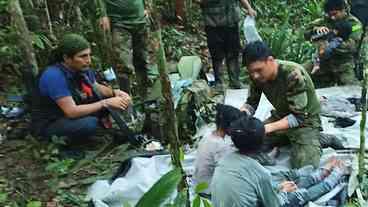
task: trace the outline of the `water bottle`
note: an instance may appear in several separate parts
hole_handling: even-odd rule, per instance
[[[103,72],[105,80],[110,82],[111,81],[116,80],[116,76],[114,71],[112,67],[109,68],[104,71]]]
[[[262,41],[262,39],[259,34],[256,28],[255,22],[255,18],[251,16],[247,16],[244,21],[243,26],[244,33],[246,42],[248,43],[256,41]]]

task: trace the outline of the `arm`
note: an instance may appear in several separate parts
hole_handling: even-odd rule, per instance
[[[324,27],[324,19],[322,18],[318,19],[315,19],[317,20],[313,21],[307,25],[305,30],[304,35],[305,40],[310,41],[313,34],[318,30],[326,31],[326,27]],[[322,28],[324,29],[321,29]]]
[[[114,97],[102,100],[94,103],[77,105],[76,104],[71,96],[66,96],[56,100],[56,103],[61,109],[64,113],[67,118],[71,118],[71,119],[80,117],[92,114],[101,110],[107,107],[111,107],[119,109],[124,110],[128,107],[129,103],[130,102],[121,97]]]
[[[120,90],[121,89],[113,89],[110,87],[102,84],[96,83],[95,82],[97,89],[102,95],[102,96],[107,97],[114,97],[116,96],[124,98],[130,101],[131,101],[131,98],[128,93],[125,92]]]
[[[244,9],[245,8],[247,10],[250,16],[255,16],[257,15],[256,11],[252,8],[248,0],[240,0],[241,3]]]
[[[285,130],[289,128],[289,125],[287,117],[285,117],[277,121],[267,124],[265,124],[265,133],[267,134],[277,131]]]
[[[110,31],[111,27],[110,19],[109,18],[107,14],[107,12],[106,5],[104,0],[97,0],[95,1],[96,7],[96,12],[98,17],[99,15],[99,22],[100,28],[104,31]]]
[[[342,42],[335,50],[336,53],[339,54],[352,53],[356,53],[361,36],[362,32],[362,26],[360,22],[356,21],[355,22],[353,18],[351,21],[352,25],[352,32],[348,39]]]
[[[287,83],[287,97],[288,107],[291,113],[279,120],[265,125],[266,134],[271,133],[277,131],[284,130],[301,126],[304,122],[308,115],[307,110],[308,98],[306,90],[306,84],[303,76],[300,70],[295,70],[288,76]]]
[[[95,83],[98,90],[102,95],[102,96],[107,97],[111,97],[115,96],[115,94],[114,90],[110,87],[96,82],[97,83]]]
[[[257,88],[253,82],[250,83],[249,93],[248,97],[246,101],[240,109],[242,111],[246,111],[248,114],[253,115],[255,112],[257,108],[261,97],[262,91]]]

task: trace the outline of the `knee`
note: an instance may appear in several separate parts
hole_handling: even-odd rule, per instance
[[[294,169],[296,168],[300,168],[309,165],[313,165],[316,169],[319,165],[321,153],[320,149],[318,146],[304,145],[299,145],[301,146],[293,147],[291,157],[291,164]]]
[[[98,126],[98,119],[95,117],[86,117],[81,119],[80,118],[79,125],[79,134],[81,134],[85,136],[91,136],[95,134]]]

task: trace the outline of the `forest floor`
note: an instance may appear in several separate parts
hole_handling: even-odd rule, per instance
[[[17,119],[4,118],[4,114],[0,113],[0,205],[4,207],[39,207],[43,206],[52,207],[58,207],[87,206],[88,202],[85,199],[88,187],[98,179],[109,179],[115,172],[122,161],[126,159],[130,152],[127,144],[119,145],[113,144],[109,136],[104,136],[92,143],[82,149],[85,153],[85,157],[71,159],[70,156],[63,156],[60,150],[63,146],[58,139],[51,142],[46,142],[31,136],[28,127],[30,123],[29,112]],[[0,106],[9,108],[17,106],[21,108],[26,107],[23,102],[14,103],[8,100],[9,96],[19,94],[16,90],[4,90],[6,85],[21,86],[20,79],[15,76],[2,77],[0,81]],[[4,108],[1,108],[0,112],[3,112]]]

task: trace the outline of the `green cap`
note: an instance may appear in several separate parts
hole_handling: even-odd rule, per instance
[[[75,34],[71,33],[73,34],[68,34],[63,37],[60,43],[59,48],[59,52],[63,55],[73,56],[74,55],[79,52],[88,48],[90,48],[90,45],[88,41],[83,37],[81,35]]]

